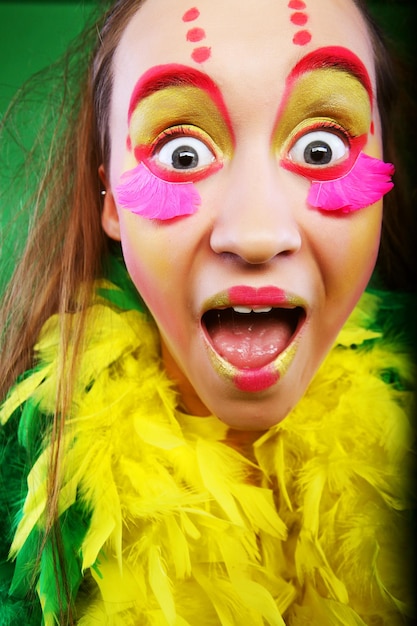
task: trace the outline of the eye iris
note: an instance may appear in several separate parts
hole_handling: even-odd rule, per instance
[[[309,143],[306,147],[304,151],[304,158],[306,163],[311,164],[316,164],[325,165],[331,162],[333,154],[330,146],[321,141],[316,140]]]
[[[177,169],[186,169],[193,168],[197,167],[199,162],[199,158],[196,150],[191,147],[187,146],[180,146],[173,151],[172,156],[172,166]]]

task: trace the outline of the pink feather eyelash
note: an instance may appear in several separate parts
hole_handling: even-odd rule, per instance
[[[139,163],[136,167],[122,174],[119,185],[115,188],[118,202],[122,207],[129,210],[133,213],[149,219],[167,220],[182,216],[195,214],[201,201],[200,196],[193,183],[171,182],[163,180],[152,173],[143,163]]]
[[[182,216],[191,215],[197,211],[201,201],[200,196],[193,183],[171,182],[163,180],[152,173],[144,164],[140,163],[134,168],[124,173],[119,184],[116,188],[116,193],[119,204],[132,212],[148,219],[167,220]],[[379,200],[393,188],[391,177],[394,172],[394,166],[379,159],[360,153],[352,169],[343,177],[330,181],[312,181],[307,200],[310,206],[326,211],[340,211],[344,213],[354,212],[371,205]]]
[[[334,211],[339,210],[345,213],[353,212],[374,204],[394,187],[391,178],[395,170],[394,166],[381,160],[367,155],[361,152],[351,170],[344,176],[338,179],[324,182],[312,182],[307,200],[310,205],[325,211]]]

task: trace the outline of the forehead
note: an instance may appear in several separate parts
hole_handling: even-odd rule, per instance
[[[375,93],[375,77],[372,47],[364,21],[352,0],[191,0],[177,0],[171,3],[164,0],[146,0],[129,22],[122,36],[113,61],[113,87],[110,111],[111,154],[110,161],[112,177],[117,177],[118,169],[125,159],[125,153],[129,108],[136,86],[151,68],[167,65],[182,65],[206,74],[219,91],[235,129],[263,124],[271,129],[275,121],[279,104],[285,102],[286,87],[289,76],[298,63],[315,51],[328,47],[342,47],[353,53],[365,66]],[[297,39],[296,34],[305,31],[306,35]]]
[[[364,21],[352,0],[179,0],[169,3],[164,0],[146,0],[130,21],[123,34],[115,56],[114,66],[115,80],[120,74],[127,80],[137,80],[138,76],[152,66],[170,63],[188,64],[202,69],[213,77],[227,80],[228,69],[233,74],[239,69],[242,78],[246,75],[251,79],[266,72],[288,72],[301,57],[315,49],[332,45],[348,47],[364,62],[372,78],[373,70],[372,48]]]

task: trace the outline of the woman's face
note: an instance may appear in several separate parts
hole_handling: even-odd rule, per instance
[[[360,153],[381,159],[380,123],[373,98],[375,79],[372,49],[362,18],[350,0],[199,0],[196,5],[183,1],[147,0],[126,27],[115,56],[110,122],[111,156],[102,226],[111,237],[121,240],[128,271],[153,315],[160,330],[164,363],[169,374],[178,384],[186,410],[202,416],[213,413],[234,429],[263,430],[283,419],[299,400],[367,283],[373,269],[379,243],[382,203],[360,188],[355,207],[340,198],[352,196],[350,171]],[[312,200],[311,190],[330,196],[330,205]],[[366,175],[357,165],[356,184],[362,185]]]

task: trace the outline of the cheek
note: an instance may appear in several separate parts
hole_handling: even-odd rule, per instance
[[[322,271],[325,278],[325,286],[327,294],[337,302],[338,300],[347,301],[347,307],[353,306],[366,286],[374,268],[379,247],[382,216],[382,200],[372,206],[347,218],[339,217],[330,218],[330,223],[327,232],[327,245],[323,247],[322,262]]]
[[[379,246],[381,218],[381,202],[359,213],[351,215],[347,218],[327,217],[320,230],[320,241],[316,238],[313,251],[320,275],[317,293],[321,293],[315,315],[312,316],[310,353],[314,367],[325,356],[360,298],[368,283],[374,268]]]
[[[120,215],[120,221],[121,239],[123,254],[128,271],[134,284],[147,304],[163,291],[164,287],[167,283],[167,255],[163,253],[164,246],[158,240],[153,228],[148,226],[139,218],[128,214],[121,208]]]
[[[175,255],[170,254],[172,242],[169,236],[164,234],[163,229],[158,226],[131,214],[121,209],[120,219],[121,233],[121,240],[124,258],[128,272],[136,288],[145,302],[160,329],[176,336],[180,336],[180,302],[184,295],[182,287],[187,283],[186,276],[182,275],[181,269],[175,259]]]

